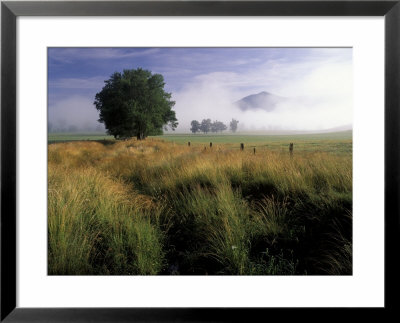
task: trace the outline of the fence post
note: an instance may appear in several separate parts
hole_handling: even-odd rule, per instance
[[[212,148],[212,142],[210,142],[210,148]]]
[[[241,151],[245,150],[244,149],[244,143],[241,143],[240,146]]]
[[[290,143],[289,148],[290,156],[293,156],[293,143]]]
[[[189,140],[188,144],[189,148],[191,144]]]
[[[256,152],[256,148],[254,146],[253,150],[253,154],[257,153]]]

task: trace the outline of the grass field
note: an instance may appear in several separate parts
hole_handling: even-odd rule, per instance
[[[352,140],[352,131],[344,131],[342,132],[312,134],[296,134],[288,135],[290,134],[282,135],[279,134],[275,135],[252,132],[246,133],[224,134],[166,134],[157,138],[178,142],[179,143],[186,143],[189,141],[197,143],[208,143],[210,140],[217,143],[241,143],[239,142],[260,144],[280,142],[286,142],[295,139],[301,141],[326,140]]]
[[[183,135],[179,134],[170,134],[157,137],[161,139],[179,144],[186,144],[190,141],[191,145],[200,146],[208,146],[211,141],[214,147],[218,147],[222,143],[224,148],[240,149],[240,143],[245,143],[245,149],[251,150],[255,147],[256,149],[283,150],[287,150],[289,143],[294,142],[296,149],[303,151],[321,151],[339,153],[352,153],[352,131],[345,131],[343,132],[318,134],[284,135],[241,134],[226,134],[214,135],[194,134],[196,135],[187,134]]]
[[[208,146],[211,141],[216,148],[217,146],[223,144],[225,148],[240,149],[240,143],[245,143],[245,149],[255,149],[287,150],[289,143],[292,142],[296,144],[296,149],[310,151],[321,151],[339,153],[352,153],[352,131],[344,131],[343,132],[316,134],[278,135],[252,134],[254,133],[242,134],[214,134],[210,135],[198,134],[169,134],[162,136],[150,137],[172,142],[178,144],[186,144],[189,142],[195,146]],[[114,141],[114,137],[101,133],[52,133],[48,135],[48,143],[56,143],[74,141]]]
[[[48,146],[48,230],[49,234],[48,271],[50,275],[169,275],[173,274],[192,275],[347,275],[352,273],[352,145],[351,132],[331,134],[286,136],[245,135],[173,135],[149,138],[143,141],[118,141],[95,138],[91,141],[76,141],[55,143]],[[294,142],[294,154],[290,156],[288,148],[290,142]],[[240,142],[245,144],[244,152],[239,149]],[[211,149],[208,142],[214,142]]]
[[[48,136],[48,143],[63,142],[75,141],[90,140],[113,140],[113,137],[103,133],[49,133]]]

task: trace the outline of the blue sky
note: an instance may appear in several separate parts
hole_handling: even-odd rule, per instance
[[[301,130],[325,129],[352,123],[352,50],[348,48],[48,48],[48,90],[49,122],[56,128],[70,127],[96,129],[98,116],[93,104],[95,94],[100,91],[106,79],[114,72],[141,67],[163,75],[166,83],[165,88],[176,102],[175,109],[180,125],[176,131],[187,131],[191,120],[209,118],[227,122],[233,117],[243,121],[240,128],[250,130],[274,130],[278,129]],[[274,112],[256,111],[244,113],[231,106],[233,102],[245,96],[261,92],[265,91],[288,98],[290,103],[278,108]]]

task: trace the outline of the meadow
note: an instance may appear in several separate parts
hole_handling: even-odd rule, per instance
[[[100,133],[49,133],[48,136],[48,143],[64,142],[75,141],[98,140],[113,140],[114,137],[103,133],[98,132]]]
[[[352,275],[352,145],[351,132],[333,134],[284,136],[246,135],[168,135],[160,137],[150,137],[142,141],[133,140],[117,141],[102,137],[94,140],[53,143],[48,145],[48,274],[56,275]],[[291,141],[295,144],[293,154],[288,153]],[[244,143],[244,150],[240,150],[240,143]]]

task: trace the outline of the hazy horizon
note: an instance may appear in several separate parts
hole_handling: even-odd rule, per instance
[[[176,133],[189,132],[191,120],[207,119],[223,121],[229,128],[229,123],[232,118],[239,120],[238,131],[292,132],[303,131],[325,131],[330,129],[352,127],[352,48],[346,48],[48,48],[48,112],[49,132],[63,131],[68,132],[105,132],[103,125],[97,122],[98,113],[93,104],[95,94],[101,90],[105,82],[113,72],[140,67],[164,75],[166,91],[172,93],[172,98],[176,103],[174,107],[179,124]],[[272,111],[257,109],[243,111],[233,104],[244,97],[265,91],[284,98]]]

